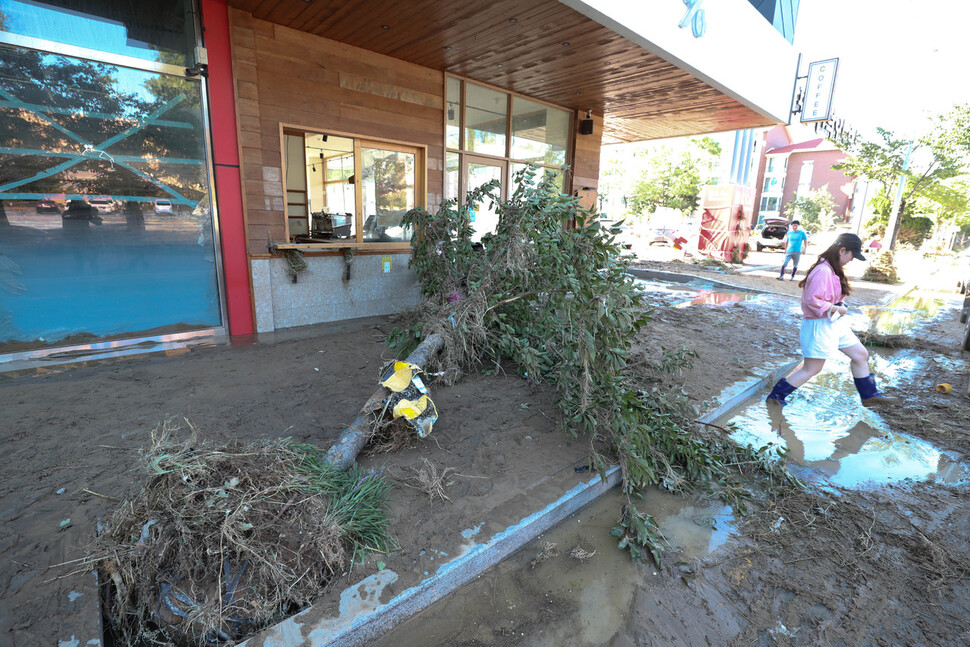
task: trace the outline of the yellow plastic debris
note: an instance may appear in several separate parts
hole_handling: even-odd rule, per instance
[[[952,385],[948,383],[942,383],[936,386],[936,390],[941,393],[950,393],[952,390]]]

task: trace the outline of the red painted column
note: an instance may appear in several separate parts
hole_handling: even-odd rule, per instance
[[[255,332],[253,306],[250,285],[250,271],[247,250],[235,112],[227,0],[202,0],[203,35],[208,57],[208,75],[210,123],[212,137],[215,195],[218,211],[230,336],[251,335]]]

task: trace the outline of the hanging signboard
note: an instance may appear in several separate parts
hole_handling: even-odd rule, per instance
[[[830,116],[838,63],[838,58],[814,62],[809,65],[806,88],[800,121],[804,123],[809,122],[826,121]]]

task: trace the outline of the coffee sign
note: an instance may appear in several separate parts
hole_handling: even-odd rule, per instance
[[[815,62],[809,65],[805,95],[804,96],[800,121],[804,123],[809,122],[826,121],[830,115],[838,62],[838,58]]]

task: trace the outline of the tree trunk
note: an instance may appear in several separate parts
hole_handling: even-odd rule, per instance
[[[886,242],[885,247],[888,250],[894,250],[903,215],[906,207],[906,199],[904,198],[899,202],[898,210],[895,215],[891,214],[885,237]]]
[[[337,470],[344,471],[350,468],[360,451],[371,438],[377,418],[382,412],[391,393],[386,387],[380,387],[366,402],[355,419],[341,434],[327,453],[327,459]],[[444,344],[444,338],[438,334],[432,334],[423,341],[408,357],[405,361],[416,366],[422,367],[440,351]]]

